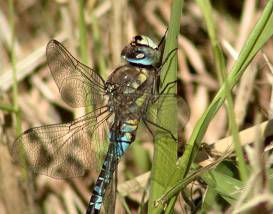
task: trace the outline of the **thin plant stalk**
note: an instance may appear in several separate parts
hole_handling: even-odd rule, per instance
[[[102,42],[100,33],[96,16],[93,14],[91,14],[92,19],[92,23],[91,28],[92,26],[92,31],[94,46],[94,50],[96,50],[96,56],[98,63],[98,67],[99,73],[100,73],[102,77],[106,77],[107,73],[106,72],[106,63],[103,55]]]
[[[80,44],[80,53],[82,62],[87,65],[88,63],[88,57],[87,34],[86,25],[84,15],[84,5],[85,1],[84,0],[80,0],[79,3],[79,26]]]
[[[153,163],[152,168],[152,176],[150,196],[148,206],[148,213],[159,213],[163,208],[163,206],[155,208],[154,205],[154,201],[164,192],[170,181],[171,177],[175,170],[177,158],[177,144],[170,135],[166,133],[160,131],[156,133],[155,140],[155,146]],[[163,61],[168,57],[167,61],[164,65],[161,71],[160,77],[162,84],[161,88],[165,88],[165,85],[176,80],[177,78],[177,52],[173,51],[178,47],[177,39],[179,34],[180,26],[180,18],[182,14],[183,0],[174,0],[172,4],[171,15],[170,22],[166,39],[166,43],[163,56]],[[168,130],[177,130],[177,123],[172,122],[177,120],[177,107],[175,102],[174,105],[170,107],[161,114],[160,111],[158,115],[160,121],[164,121],[164,124]],[[171,87],[171,89],[166,91],[168,93],[176,93],[176,87]],[[172,51],[174,54],[169,55]]]
[[[84,0],[80,0],[79,3],[79,31],[80,49],[80,54],[81,60],[83,64],[88,65],[89,62],[88,57],[88,51],[87,32],[85,19],[84,14],[85,2]],[[92,106],[87,106],[89,107],[85,107],[85,111],[86,113],[92,111]]]
[[[257,53],[273,34],[273,1],[269,0],[260,18],[254,28],[250,34],[243,47],[238,58],[235,62],[227,79],[230,88],[233,88],[240,78],[244,72],[251,61]],[[225,93],[224,85],[223,84],[207,109],[200,118],[197,122],[191,135],[187,146],[185,151],[182,157],[178,159],[177,165],[177,169],[169,185],[168,189],[177,183],[181,177],[186,177],[191,165],[197,154],[199,146],[202,140],[210,122],[213,118],[224,102],[226,94]],[[177,197],[176,196],[172,198],[167,206],[167,209],[173,209],[174,204],[172,199]]]
[[[12,105],[2,104],[0,103],[0,109],[5,111],[10,112],[16,113],[16,108],[15,110],[13,105],[11,106]]]
[[[227,100],[227,108],[229,120],[229,124],[231,129],[235,151],[238,159],[238,167],[241,179],[246,181],[247,177],[247,169],[243,154],[243,150],[241,146],[241,141],[239,137],[239,129],[236,123],[233,102],[231,93],[231,89],[227,80],[226,70],[225,66],[226,66],[225,60],[216,35],[216,31],[212,16],[212,10],[211,5],[209,0],[197,0],[197,2],[202,11],[203,12],[208,31],[209,37],[210,38],[213,52],[216,66],[216,69],[219,79],[224,86]]]
[[[13,107],[15,114],[14,113],[14,118],[16,129],[16,135],[19,135],[21,132],[21,121],[18,103],[18,85],[16,71],[17,73],[16,64],[15,45],[15,31],[14,12],[14,4],[13,0],[9,0],[8,2],[9,8],[9,20],[11,32],[10,54],[10,58],[12,67],[12,76],[13,80],[12,89]]]

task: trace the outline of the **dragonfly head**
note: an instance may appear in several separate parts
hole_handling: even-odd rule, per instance
[[[130,43],[129,45],[128,45],[122,50],[121,55],[127,62],[138,65],[143,66],[148,66],[159,67],[161,64],[161,51],[160,51],[158,46],[148,37],[141,35],[136,35]]]

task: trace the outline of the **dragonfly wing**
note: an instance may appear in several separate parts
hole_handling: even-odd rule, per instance
[[[158,115],[163,114],[167,115],[170,110],[172,111],[174,107],[177,107],[177,117],[178,129],[182,129],[186,124],[188,121],[190,117],[190,110],[188,106],[182,97],[179,96],[174,94],[167,94],[165,95],[154,95],[152,98],[153,101],[148,105],[147,111],[143,118],[144,123],[150,127],[152,129],[149,131],[155,131],[154,128],[158,128],[161,131],[165,131],[169,133],[173,136],[177,136],[177,130],[168,130],[168,124],[166,124],[166,119],[163,118]]]
[[[105,198],[104,202],[103,203],[103,207],[106,214],[116,213],[115,212],[116,201],[116,197],[117,179],[117,166],[116,169],[113,174],[111,181],[107,189],[106,190],[104,198]]]
[[[94,169],[94,166],[101,166],[100,158],[98,156],[104,156],[107,150],[108,143],[102,141],[107,141],[107,123],[106,121],[109,116],[106,110],[99,109],[75,120],[69,123],[43,126],[30,129],[20,135],[15,142],[12,148],[12,152],[13,158],[21,164],[28,163],[30,168],[36,173],[44,174],[56,178],[61,178],[83,176],[87,169]]]
[[[100,75],[90,68],[81,63],[71,55],[68,51],[62,44],[55,40],[50,40],[47,45],[46,55],[48,64],[52,75],[59,89],[61,95],[63,99],[69,106],[74,107],[83,107],[90,106],[93,104],[102,103],[102,95],[104,91],[104,81]]]

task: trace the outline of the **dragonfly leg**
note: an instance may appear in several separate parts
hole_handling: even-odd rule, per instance
[[[170,130],[167,129],[149,120],[145,119],[142,120],[145,121],[158,128],[162,130],[167,132],[167,133],[171,135],[171,137],[175,140],[173,141],[178,141],[177,137],[176,139],[175,137]]]
[[[159,49],[161,45],[162,45],[164,40],[165,40],[166,35],[168,31],[168,28],[167,28],[164,34],[159,43],[157,47],[157,49]]]
[[[178,49],[179,48],[174,48],[174,49],[170,51],[164,60],[159,68],[157,68],[158,74],[160,74],[160,72],[163,67],[166,63],[170,57],[175,57],[173,56],[175,55],[171,56],[174,51],[175,53]],[[161,79],[163,83],[164,82],[167,75],[167,71],[164,76],[163,78],[161,74],[161,76],[160,81]]]
[[[146,119],[145,121],[144,119],[143,122],[145,126],[152,136],[154,140],[154,136],[155,138],[154,134],[151,129],[147,123]]]
[[[173,52],[177,51],[178,49],[179,48],[175,48],[168,53],[168,54],[159,68],[160,71],[164,65],[167,61]]]
[[[162,95],[164,92],[170,85],[175,84],[176,84],[178,80],[174,80],[174,81],[167,83],[163,89],[159,94]]]

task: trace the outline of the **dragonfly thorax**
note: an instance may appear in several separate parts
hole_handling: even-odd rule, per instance
[[[110,75],[106,83],[106,92],[109,97],[108,104],[109,108],[114,112],[118,114],[126,115],[126,112],[139,111],[135,103],[139,98],[143,96],[143,94],[151,94],[155,80],[156,76],[155,75],[155,69],[150,69],[138,67],[134,66],[130,64],[125,65],[121,66],[114,70]]]

